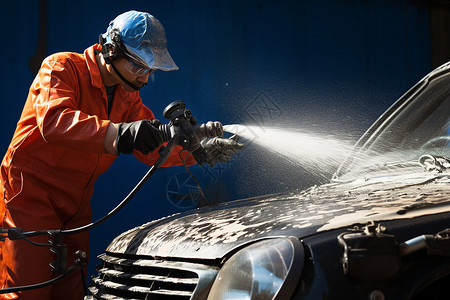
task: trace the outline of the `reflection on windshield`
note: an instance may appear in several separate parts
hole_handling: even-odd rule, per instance
[[[375,132],[372,136],[367,137],[367,142],[364,147],[356,152],[336,176],[340,179],[355,177],[375,170],[379,171],[395,164],[401,164],[408,161],[417,161],[424,154],[429,154],[450,157],[450,72],[431,80],[421,91],[410,99],[401,100],[406,104],[391,113]]]

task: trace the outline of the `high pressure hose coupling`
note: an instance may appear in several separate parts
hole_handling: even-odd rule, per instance
[[[219,137],[223,135],[223,125],[219,122],[209,122],[205,124],[197,125],[197,121],[190,111],[186,109],[186,104],[182,101],[174,101],[165,108],[163,112],[164,117],[170,120],[169,124],[164,124],[159,127],[162,133],[163,141],[167,142],[172,138],[176,139],[176,144],[182,146],[184,150],[192,152],[200,147],[200,141],[206,138],[219,136]]]

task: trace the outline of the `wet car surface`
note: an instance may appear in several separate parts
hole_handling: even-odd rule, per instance
[[[429,74],[390,107],[358,141],[353,152],[339,168],[330,183],[291,193],[264,196],[224,203],[220,205],[187,212],[153,221],[120,234],[99,257],[101,263],[98,276],[93,277],[90,289],[93,299],[362,299],[438,299],[450,281],[450,139],[450,65],[446,64]]]

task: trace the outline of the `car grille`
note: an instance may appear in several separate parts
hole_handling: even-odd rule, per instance
[[[137,256],[124,258],[109,254],[103,254],[98,257],[102,262],[98,272],[98,277],[92,277],[92,285],[88,288],[92,295],[88,299],[106,299],[110,300],[121,299],[155,299],[159,300],[180,299],[205,299],[208,293],[210,287],[218,271],[217,267],[197,263],[150,259]]]

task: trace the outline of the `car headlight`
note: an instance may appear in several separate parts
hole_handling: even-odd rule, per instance
[[[276,238],[258,242],[239,251],[230,258],[224,265],[219,272],[213,284],[207,300],[225,300],[238,299],[242,300],[259,299],[288,299],[291,295],[300,277],[304,262],[304,249],[300,241],[295,238]]]

